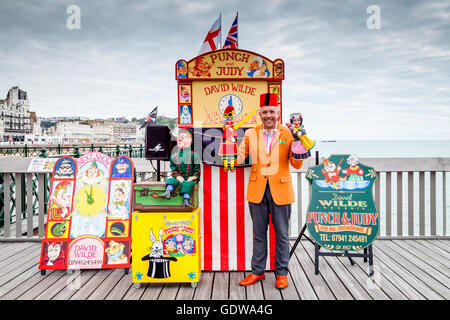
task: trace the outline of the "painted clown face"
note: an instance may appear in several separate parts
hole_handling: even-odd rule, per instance
[[[100,174],[100,172],[98,168],[92,166],[92,167],[89,168],[86,173],[87,177],[91,178],[95,178],[99,176]]]

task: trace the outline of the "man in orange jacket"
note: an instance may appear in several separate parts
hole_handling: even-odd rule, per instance
[[[275,251],[275,270],[277,278],[276,287],[282,289],[288,286],[287,278],[289,258],[289,239],[288,234],[291,205],[295,200],[290,171],[290,164],[298,170],[304,161],[293,159],[291,147],[293,142],[293,136],[289,129],[278,122],[280,111],[278,106],[276,94],[267,93],[260,96],[260,103],[259,114],[262,124],[246,131],[244,140],[239,146],[237,163],[241,165],[250,153],[252,167],[248,185],[247,198],[253,225],[253,252],[251,264],[252,273],[240,282],[240,285],[250,285],[265,278],[264,274],[267,257],[267,232],[269,221],[269,213],[271,216],[276,236]]]

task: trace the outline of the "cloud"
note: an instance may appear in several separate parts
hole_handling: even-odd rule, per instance
[[[161,115],[177,116],[174,65],[179,58],[191,59],[196,56],[207,31],[221,12],[223,41],[235,15],[239,11],[239,47],[273,58],[282,58],[286,65],[286,79],[283,84],[283,118],[298,110],[303,113],[311,137],[326,139],[350,139],[356,136],[367,139],[396,138],[415,139],[429,137],[448,138],[450,117],[450,30],[448,1],[407,2],[377,1],[381,11],[381,30],[368,30],[366,26],[368,1],[261,1],[257,2],[223,1],[78,1],[81,11],[81,30],[66,29],[67,8],[73,1],[45,0],[39,1],[0,1],[0,71],[0,99],[13,84],[27,91],[31,100],[31,109],[41,116],[56,115],[98,117],[144,117],[158,104]]]

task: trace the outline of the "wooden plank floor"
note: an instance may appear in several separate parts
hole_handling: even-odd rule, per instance
[[[88,270],[73,272],[58,270],[49,271],[43,276],[38,269],[39,257],[41,244],[36,242],[20,242],[12,243],[0,242],[0,300],[146,300],[329,300],[450,300],[450,240],[377,240],[374,244],[374,277],[368,277],[368,264],[359,259],[355,259],[356,264],[352,266],[347,258],[337,257],[320,257],[320,275],[314,275],[314,255],[313,244],[302,240],[290,262],[289,287],[284,290],[275,289],[275,276],[273,272],[266,272],[266,280],[249,287],[242,287],[237,283],[250,272],[203,272],[197,288],[192,288],[190,284],[159,284],[149,283],[137,288],[131,283],[131,272],[125,275],[123,270]]]

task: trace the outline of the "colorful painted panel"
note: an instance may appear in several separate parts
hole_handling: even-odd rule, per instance
[[[82,156],[76,160],[70,157],[61,157],[55,164],[51,181],[51,190],[45,238],[42,245],[40,269],[89,269],[112,268],[129,268],[131,244],[130,229],[131,205],[133,198],[132,192],[134,176],[134,166],[131,159],[126,156],[120,156],[112,160],[105,154],[94,152]]]
[[[200,239],[199,241],[200,227],[199,222],[200,208],[192,212],[159,212],[145,213],[137,212],[133,213],[133,257],[132,276],[133,282],[198,282],[201,273],[200,266]]]

